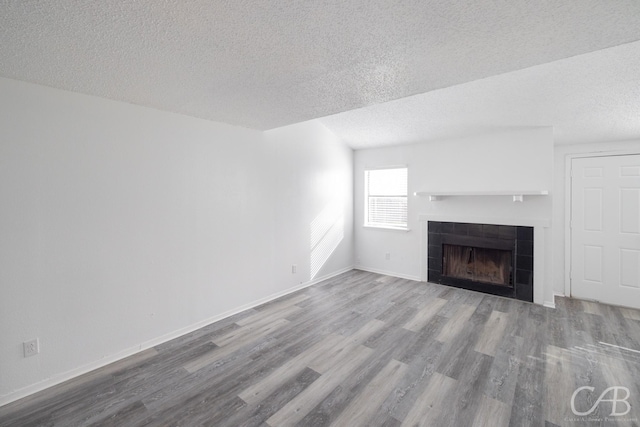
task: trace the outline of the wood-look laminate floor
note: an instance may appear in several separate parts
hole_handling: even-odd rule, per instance
[[[443,286],[404,280],[355,270],[242,313],[40,393],[0,408],[0,425],[37,426],[111,425],[116,426],[290,426],[529,426],[640,425],[640,311],[558,297],[556,309]],[[575,393],[573,413],[571,403],[575,390],[584,386],[592,387]]]

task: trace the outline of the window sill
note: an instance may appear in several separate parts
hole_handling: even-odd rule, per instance
[[[402,227],[384,226],[379,225],[363,224],[363,227],[366,228],[377,229],[382,230],[397,231],[404,232],[408,232],[411,230],[410,229],[406,227]]]

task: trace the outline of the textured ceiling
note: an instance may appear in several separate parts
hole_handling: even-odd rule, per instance
[[[518,127],[553,126],[555,144],[583,143],[631,139],[640,139],[640,41],[520,70],[401,99],[338,114],[320,119],[322,123],[354,149],[464,137]]]
[[[0,0],[0,76],[7,77],[257,129],[268,129],[450,87],[458,102],[465,100],[465,83],[640,40],[640,1],[634,0],[492,0],[469,1],[447,0],[382,0],[272,1],[148,0]],[[444,98],[448,90],[432,92],[420,114],[435,114],[436,120],[424,115],[420,119],[432,124],[444,117],[447,109],[460,109],[449,102],[447,108],[434,108],[436,100]],[[360,111],[339,123],[331,116],[325,122],[337,132],[359,116]],[[478,86],[468,86],[477,96],[488,95],[493,77]],[[519,77],[529,83],[526,70],[504,80],[504,84],[517,84]],[[538,73],[563,71],[564,62],[547,68],[531,68]],[[515,104],[518,96],[500,88],[501,97]],[[523,102],[536,95],[533,87],[521,96]],[[550,83],[563,90],[562,76]],[[502,100],[495,96],[484,101],[494,105]],[[485,125],[479,119],[468,127]],[[483,101],[478,99],[475,104],[481,109]],[[548,124],[540,114],[540,124]]]

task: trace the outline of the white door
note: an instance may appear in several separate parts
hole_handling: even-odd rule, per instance
[[[623,155],[617,156],[578,158],[572,160],[571,219],[571,295],[577,298],[595,300],[610,304],[640,308],[640,155]]]

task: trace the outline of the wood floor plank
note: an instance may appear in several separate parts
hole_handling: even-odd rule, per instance
[[[513,305],[516,303],[513,299],[505,298],[499,298],[499,299],[494,307],[494,310],[499,311],[504,313],[508,313],[513,309]]]
[[[381,330],[385,326],[385,322],[375,318],[369,320],[361,326],[354,332],[345,336],[348,338],[344,341],[361,344],[374,334]]]
[[[508,313],[493,310],[475,346],[475,350],[486,355],[495,356],[497,349],[503,341],[505,331],[510,324],[510,317]]]
[[[458,310],[462,304],[461,300],[450,299],[452,300],[447,300],[447,302],[437,314],[442,317],[449,318],[453,317],[458,311]],[[447,299],[440,294],[437,298],[443,299]],[[447,293],[444,295],[450,297],[454,294],[450,293]]]
[[[306,293],[298,291],[294,293],[287,295],[274,301],[271,301],[254,308],[258,312],[276,312],[286,307],[297,305],[309,299],[311,297]]]
[[[509,404],[513,402],[520,366],[522,362],[520,357],[523,340],[520,336],[506,335],[495,356],[489,375],[489,379],[486,384],[484,392],[487,397]]]
[[[583,304],[582,304],[584,312],[587,313],[596,315],[600,315],[602,313],[601,312],[599,308],[599,304],[591,301],[583,301]]]
[[[295,376],[304,369],[314,360],[324,357],[327,350],[333,347],[340,342],[344,341],[344,337],[332,334],[328,336],[320,342],[311,348],[285,363],[271,373],[271,374],[240,393],[239,397],[249,404],[256,404],[275,390],[284,382]]]
[[[523,345],[519,355],[520,367],[512,404],[510,425],[527,426],[540,425],[544,419],[542,405],[544,397],[544,374],[545,362],[544,353],[546,340],[549,336],[547,318],[548,312],[545,308],[531,305],[529,309],[529,319],[523,331]]]
[[[365,388],[348,406],[331,425],[337,427],[350,427],[360,425],[369,425],[369,420],[377,411],[379,405],[383,402],[399,380],[407,373],[407,367],[405,364],[392,359]]]
[[[489,317],[478,316],[475,322],[470,320],[466,322],[464,328],[446,343],[438,365],[436,369],[440,373],[447,375],[455,379],[459,379],[463,372],[468,368],[467,363],[474,361],[478,353],[473,351],[481,331],[483,330],[484,323]]]
[[[366,341],[368,337],[384,326],[384,322],[380,321],[376,319],[372,319],[354,334],[336,342],[333,346],[325,350],[325,352],[312,360],[308,361],[308,367],[320,373],[325,373],[336,365],[343,362],[345,358],[348,358],[354,348],[359,346]]]
[[[322,375],[307,388],[266,421],[271,427],[285,427],[294,425],[303,418],[306,414],[335,388],[341,381],[361,364],[374,351],[366,347],[359,345],[353,348],[348,358],[345,358],[345,363],[336,366],[324,375]]]
[[[415,333],[416,337],[415,341],[411,346],[399,360],[405,363],[410,364],[419,359],[424,358],[425,354],[430,354],[433,350],[433,344],[434,342],[439,344],[438,348],[442,348],[442,343],[434,338],[438,336],[449,319],[435,315],[419,332]]]
[[[272,322],[276,320],[285,318],[303,311],[303,309],[295,305],[287,305],[282,307],[278,306],[271,307],[267,310],[262,311],[238,321],[236,323],[241,326],[248,326],[256,324],[264,324]]]
[[[436,298],[430,301],[409,321],[403,326],[405,329],[416,332],[426,325],[432,317],[436,315],[441,308],[447,303],[447,300]]]
[[[230,343],[236,343],[239,341],[246,341],[262,334],[266,331],[271,331],[290,322],[282,318],[272,319],[269,317],[259,321],[253,322],[232,331],[222,336],[214,338],[212,342],[218,346],[221,347],[225,346]]]
[[[510,406],[502,402],[490,398],[486,396],[482,396],[482,400],[480,404],[480,408],[475,417],[472,427],[485,427],[489,426],[494,427],[506,427],[509,425],[510,413]]]
[[[512,317],[513,323],[509,328],[510,334],[522,338],[526,332],[529,326],[530,320],[533,316],[532,316],[530,311],[533,306],[532,304],[519,304],[518,302],[512,310]]]
[[[452,404],[448,407],[452,414],[444,414],[436,425],[449,426],[454,427],[463,425],[467,426],[473,423],[477,412],[482,401],[483,391],[489,379],[489,373],[493,358],[484,354],[471,351],[466,355],[465,368],[459,375],[456,388],[453,394],[454,398]]]
[[[262,397],[259,403],[254,402],[250,403],[245,407],[233,414],[229,414],[224,419],[219,422],[219,426],[226,426],[233,427],[242,426],[244,427],[263,426],[265,421],[291,400],[319,378],[320,374],[308,368],[304,368],[299,374],[288,380],[284,377],[281,382],[276,384],[277,387],[267,395]]]
[[[544,353],[545,361],[545,375],[544,386],[546,390],[544,394],[543,406],[544,412],[544,419],[559,425],[562,425],[568,419],[575,417],[571,412],[569,402],[567,396],[571,396],[577,387],[572,370],[573,365],[570,351],[550,345],[548,345]],[[561,402],[563,398],[565,401]]]
[[[140,423],[149,416],[149,412],[145,406],[141,401],[135,401],[107,417],[94,420],[88,420],[86,425],[97,424],[104,426],[109,426],[118,427],[124,425],[135,425]]]
[[[363,344],[372,348],[376,348],[380,342],[386,340],[386,335],[395,333],[397,331],[403,331],[410,335],[412,333],[402,327],[407,321],[415,315],[415,309],[409,308],[406,310],[400,310],[386,311],[375,319],[384,321],[384,326],[373,334],[371,334]]]
[[[502,298],[490,295],[484,295],[480,301],[477,305],[475,310],[470,320],[472,322],[480,322],[484,323],[496,308],[501,305]]]
[[[251,340],[257,336],[263,335],[274,331],[287,325],[290,322],[284,319],[280,319],[271,323],[255,328],[250,325],[244,330],[233,335],[236,340],[232,340],[227,334],[221,341],[228,344],[198,358],[184,365],[184,369],[190,372],[194,372],[206,366],[231,354],[251,342]]]
[[[462,331],[467,327],[467,322],[471,317],[475,311],[476,307],[464,304],[462,304],[457,310],[450,320],[443,328],[441,332],[436,339],[442,342],[447,342],[451,341]]]
[[[408,368],[408,373],[398,384],[396,388],[382,406],[386,412],[396,419],[401,420],[405,419],[415,403],[426,387],[435,371],[437,364],[441,358],[443,344],[435,340],[426,340],[423,344],[422,351],[407,364]]]
[[[428,386],[419,397],[402,423],[402,427],[428,427],[433,426],[440,415],[451,406],[446,404],[450,394],[456,387],[458,381],[438,373],[434,373],[431,378]]]
[[[625,318],[640,321],[640,310],[633,309],[627,308],[621,308],[619,309]]]

